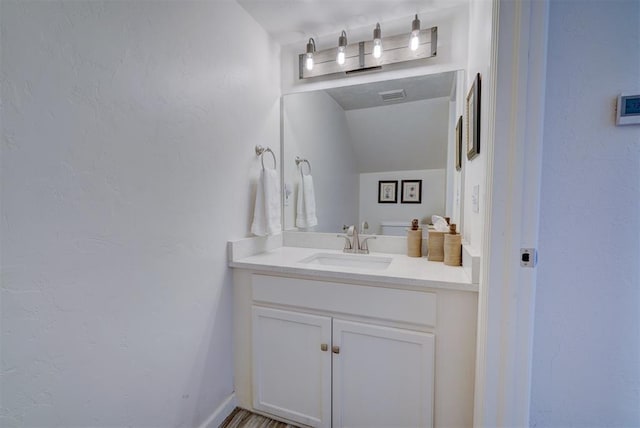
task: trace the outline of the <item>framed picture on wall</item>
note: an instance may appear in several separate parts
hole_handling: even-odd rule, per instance
[[[421,204],[422,194],[422,180],[402,180],[401,185],[401,203],[412,203]]]
[[[394,181],[379,181],[378,194],[378,203],[397,203],[397,191],[398,181],[396,180]]]
[[[455,146],[455,165],[456,171],[460,171],[462,168],[462,152],[463,130],[463,119],[461,115],[457,122],[455,134],[456,135]]]
[[[477,156],[480,152],[480,116],[481,86],[481,78],[479,73],[477,73],[473,84],[466,98],[466,113],[467,117],[466,126],[466,137],[467,159],[471,160]]]

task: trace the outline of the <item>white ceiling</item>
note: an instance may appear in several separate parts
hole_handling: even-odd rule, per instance
[[[376,107],[436,98],[449,97],[452,91],[455,72],[446,72],[437,74],[427,75],[369,83],[343,87],[327,89],[326,91],[345,111],[349,110]],[[404,90],[406,99],[392,101],[383,101],[380,92]]]
[[[456,7],[469,1],[467,0],[236,0],[272,37],[278,44],[285,45],[314,37],[336,33],[336,38],[343,29],[350,30],[368,27],[372,30],[376,22],[384,23],[417,14],[421,15],[436,11]],[[410,19],[405,25],[410,28]]]

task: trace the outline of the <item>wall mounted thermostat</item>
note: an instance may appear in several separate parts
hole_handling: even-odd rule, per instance
[[[616,125],[625,125],[640,124],[640,94],[622,94],[618,96],[616,112]]]

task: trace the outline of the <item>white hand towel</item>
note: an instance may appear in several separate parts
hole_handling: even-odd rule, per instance
[[[281,215],[280,192],[280,182],[277,170],[273,169],[263,169],[260,176],[257,187],[253,222],[251,228],[251,232],[258,236],[275,235],[281,233]]]
[[[317,225],[318,221],[316,215],[315,193],[312,176],[310,174],[306,175],[302,174],[298,187],[297,211],[296,222],[296,226],[302,228],[310,228]]]

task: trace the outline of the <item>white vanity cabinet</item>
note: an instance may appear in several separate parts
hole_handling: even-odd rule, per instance
[[[424,427],[472,426],[473,421],[473,380],[474,376],[477,293],[440,287],[405,287],[362,281],[337,282],[335,278],[307,277],[300,275],[278,275],[247,269],[234,269],[234,349],[236,401],[241,407],[302,426],[333,427]]]
[[[433,334],[348,321],[333,319],[333,345],[339,353],[333,353],[333,427],[433,427],[434,352],[435,338]]]
[[[253,405],[255,409],[299,423],[316,427],[389,427],[393,426],[414,427],[432,427],[433,400],[434,340],[433,334],[284,310],[252,306]]]
[[[288,419],[295,422],[316,427],[331,427],[331,318],[296,312],[253,306],[252,311],[252,331],[253,407],[257,410]]]

